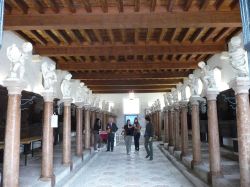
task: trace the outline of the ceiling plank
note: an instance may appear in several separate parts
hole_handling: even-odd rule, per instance
[[[186,2],[185,2],[183,10],[185,11],[189,11],[190,8],[192,4],[193,0],[186,0]]]
[[[150,85],[152,86],[146,85],[134,85],[136,86],[130,85],[129,86],[123,85],[99,85],[101,86],[97,85],[93,86],[92,84],[92,86],[86,85],[92,90],[113,90],[111,89],[118,90],[130,89],[135,90],[133,89],[140,90],[146,90],[144,89],[151,90],[166,89],[170,89],[176,86],[173,85]]]
[[[219,10],[224,2],[224,0],[216,0],[215,4],[214,5],[217,11],[218,10]]]
[[[140,0],[135,0],[135,12],[139,12],[140,10]]]
[[[98,41],[99,42],[102,44],[103,44],[103,40],[100,34],[99,30],[93,29],[94,34]]]
[[[11,14],[12,10],[12,8],[5,0],[4,5],[4,9],[6,13]]]
[[[201,0],[200,3],[200,10],[204,10],[208,7],[209,3],[209,0]]]
[[[74,79],[87,80],[136,80],[143,80],[162,79],[183,78],[184,78],[188,76],[193,71],[189,71],[185,72],[162,72],[164,73],[158,72],[140,73],[136,72],[130,73],[131,72],[123,73],[120,72],[116,73],[99,73],[101,72],[93,73],[79,73],[71,72],[73,76]]]
[[[159,36],[158,42],[161,43],[165,36],[168,29],[167,28],[163,28],[162,27],[161,32]]]
[[[74,4],[72,0],[62,0],[63,3],[65,7],[69,7],[68,8],[71,13],[76,13],[76,6],[75,8]]]
[[[83,71],[84,70],[111,70],[125,70],[123,69],[130,70],[142,70],[161,69],[195,69],[197,66],[197,62],[185,62],[187,63],[179,62],[169,62],[165,63],[159,62],[150,63],[144,62],[126,62],[118,63],[120,62],[114,63],[108,63],[104,65],[103,62],[87,63],[70,63],[58,62],[57,64],[57,68],[59,69],[72,71],[79,70]]]
[[[229,33],[231,29],[227,27],[223,28],[213,39],[214,42],[221,41],[219,40],[223,39],[226,35],[227,34]]]
[[[62,40],[67,44],[71,44],[72,42],[72,40],[65,30],[58,30],[58,33]]]
[[[56,0],[44,0],[49,7],[55,12],[53,13],[59,13],[60,11],[60,9],[58,5],[55,1]]]
[[[175,4],[176,2],[176,0],[167,0],[167,11],[172,12]]]
[[[81,29],[83,30],[79,30],[80,34],[86,39],[89,45],[91,45],[93,43],[88,34],[85,30]]]
[[[182,43],[180,44],[161,44],[155,45],[150,43],[147,45],[140,44],[136,45],[132,44],[112,45],[91,45],[87,46],[81,45],[82,46],[73,45],[67,46],[69,45],[63,45],[49,46],[51,45],[43,46],[38,46],[40,45],[35,46],[35,52],[41,55],[50,56],[83,56],[87,55],[92,56],[112,56],[127,55],[125,56],[132,55],[150,55],[173,54],[191,54],[189,53],[198,54],[208,54],[217,53],[226,50],[226,45],[223,43],[203,43],[195,44],[197,43],[189,44]]]
[[[47,43],[46,39],[43,38],[37,31],[33,30],[29,31],[25,31],[27,32],[33,37],[41,44],[45,46],[46,46],[48,42]]]
[[[114,44],[115,42],[114,36],[112,30],[110,29],[106,30],[108,31],[108,33],[111,44]]]
[[[192,12],[188,12],[178,13],[162,13],[152,12],[151,14],[143,13],[128,13],[124,12],[123,14],[117,13],[112,13],[106,14],[102,13],[96,14],[95,13],[70,14],[65,13],[59,14],[54,14],[50,15],[46,14],[34,15],[36,14],[22,15],[5,15],[4,20],[5,24],[4,25],[5,30],[28,30],[71,29],[105,29],[144,28],[162,28],[163,25],[167,25],[169,28],[173,28],[180,27],[178,28],[199,27],[207,27],[208,25],[211,27],[241,27],[241,19],[239,11],[234,11],[222,12],[218,11],[214,12],[201,11],[197,12]]]
[[[58,45],[60,44],[60,41],[56,36],[51,30],[46,30],[43,32],[41,33],[45,33],[52,42],[53,44]]]
[[[45,11],[43,6],[40,1],[41,0],[33,0],[33,3],[35,8],[40,14],[44,14]]]
[[[157,1],[158,0],[151,0],[150,5],[150,12],[154,12],[156,7]]]
[[[107,0],[100,0],[100,4],[104,13],[107,13],[108,11],[108,5]]]
[[[131,89],[126,89],[128,90],[93,90],[93,93],[98,94],[103,94],[114,93],[118,94],[116,93],[130,93],[128,92],[132,90]],[[150,93],[165,92],[170,92],[171,90],[172,89],[160,90],[152,90],[154,89],[150,90],[146,90],[146,89],[144,90],[133,90],[135,93]]]
[[[88,13],[92,12],[91,4],[90,4],[89,0],[81,0],[81,1],[83,4],[87,12],[90,12]]]
[[[118,6],[118,8],[119,12],[123,12],[124,10],[123,4],[123,0],[117,0]]]
[[[15,6],[21,11],[25,14],[29,13],[28,12],[29,7],[28,6],[25,2],[24,0],[10,0],[11,3]]]
[[[234,10],[238,5],[239,7],[239,0],[233,0],[230,5],[231,10]]]

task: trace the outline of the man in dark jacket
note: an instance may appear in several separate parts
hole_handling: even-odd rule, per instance
[[[147,154],[146,158],[150,157],[150,160],[153,160],[153,134],[154,134],[153,131],[153,125],[152,125],[150,117],[147,114],[145,117],[146,123],[146,127],[144,136],[145,138],[145,147]]]
[[[106,129],[108,134],[107,147],[107,151],[110,151],[110,149],[112,153],[113,152],[114,144],[115,133],[118,129],[117,125],[113,122],[113,118],[111,116],[109,119],[109,124],[108,122],[107,127]]]

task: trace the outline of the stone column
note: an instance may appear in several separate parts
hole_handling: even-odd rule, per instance
[[[192,166],[193,166],[200,163],[201,161],[201,150],[200,133],[199,116],[199,97],[193,97],[191,98],[192,112],[192,145],[193,155]]]
[[[63,154],[62,161],[63,165],[68,166],[72,166],[71,157],[71,105],[72,99],[63,99],[64,105],[64,111],[63,128]]]
[[[180,131],[180,121],[179,108],[179,104],[175,104],[175,125],[174,123],[175,127],[175,150],[179,150],[177,151],[181,150]]]
[[[76,155],[82,158],[83,158],[83,133],[82,135],[83,127],[83,123],[82,106],[78,106],[76,110]]]
[[[95,146],[94,145],[94,132],[93,134],[94,125],[96,118],[96,111],[93,109],[91,112],[91,124],[90,124],[92,132],[91,133],[91,147]]]
[[[51,126],[51,117],[53,114],[53,99],[54,101],[53,93],[45,92],[43,98],[44,96],[44,109],[43,124],[43,128],[42,147],[42,160],[41,175],[41,179],[44,180],[51,180],[53,184],[54,183],[53,164],[53,140],[54,142],[53,135],[53,129]]]
[[[85,149],[90,149],[90,140],[91,136],[90,135],[90,113],[89,109],[86,109],[85,107]]]
[[[181,153],[182,151],[181,155],[183,156],[186,156],[188,153],[188,132],[187,115],[187,102],[182,102],[181,105]]]
[[[19,185],[19,164],[20,152],[19,154],[20,146],[20,133],[21,111],[20,107],[21,103],[21,94],[22,90],[25,86],[26,85],[22,82],[14,81],[4,81],[4,85],[7,87],[8,91],[8,97],[7,114],[5,134],[4,154],[3,173],[3,187],[18,187]]]
[[[249,103],[249,94],[250,82],[248,78],[239,78],[230,82],[230,86],[234,89],[236,97],[236,107],[237,123],[237,127],[239,155],[240,173],[240,181],[241,187],[249,187],[250,185],[250,117],[249,110],[250,112]]]
[[[174,149],[176,146],[176,110],[174,109],[174,105],[173,107],[172,120],[172,129],[173,143]]]
[[[216,176],[221,175],[221,169],[220,152],[219,135],[218,124],[217,107],[216,98],[219,92],[220,91],[213,91],[207,90],[207,95],[206,93],[208,110],[207,112],[208,116],[208,134],[209,148],[209,152],[210,172],[210,176]]]
[[[169,143],[169,125],[168,120],[169,122],[168,117],[168,111],[169,110],[165,109],[164,114],[164,124],[165,138],[165,143]]]
[[[173,127],[173,123],[174,115],[174,111],[172,107],[170,107],[169,112],[169,146],[173,146],[174,144]]]

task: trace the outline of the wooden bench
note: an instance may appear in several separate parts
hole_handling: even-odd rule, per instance
[[[27,155],[29,154],[30,150],[31,150],[32,157],[34,156],[34,152],[33,145],[34,142],[42,141],[42,138],[39,136],[33,136],[35,137],[24,138],[20,140],[20,144],[24,145],[24,152],[23,152],[25,156],[25,167],[27,164]],[[4,143],[2,140],[0,143],[0,150],[4,150]],[[30,147],[31,149],[29,149]]]

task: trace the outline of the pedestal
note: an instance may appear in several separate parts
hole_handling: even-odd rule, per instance
[[[54,94],[50,92],[46,92],[43,94],[44,100],[44,107],[43,126],[42,146],[42,160],[41,175],[41,179],[44,180],[52,180],[52,184],[54,179],[53,166],[53,129],[51,126],[51,117],[53,114],[53,106]]]
[[[249,78],[239,78],[230,82],[230,86],[234,89],[236,97],[236,108],[237,122],[238,144],[239,155],[240,173],[240,181],[241,187],[249,187],[250,185],[250,132],[250,118],[249,97],[249,93],[250,83]]]
[[[83,158],[83,143],[82,141],[83,137],[82,133],[83,127],[83,123],[82,125],[83,121],[82,110],[83,110],[81,106],[78,106],[76,110],[76,123],[77,121],[76,126],[76,155],[82,158]]]
[[[13,80],[7,81],[4,81],[4,85],[7,87],[8,91],[8,97],[7,114],[5,134],[4,154],[3,173],[3,187],[18,187],[19,185],[19,164],[20,152],[19,154],[20,146],[20,133],[21,111],[21,107],[20,109],[21,101],[21,93],[22,91],[25,87],[26,86],[24,82],[22,82]]]
[[[181,105],[181,155],[182,157],[187,155],[188,153],[188,132],[187,115],[187,102],[182,102]]]
[[[210,177],[217,176],[221,175],[221,169],[220,150],[219,137],[218,122],[217,109],[216,98],[219,93],[219,91],[215,90],[207,90],[207,95],[206,93],[208,110],[207,112],[208,116],[208,132],[209,152],[210,172]]]
[[[201,161],[201,150],[200,133],[199,116],[199,102],[198,102],[200,98],[196,97],[192,98],[191,97],[192,113],[192,143],[193,155],[192,166],[193,166],[200,163]]]
[[[91,139],[90,132],[90,111],[87,109],[85,109],[85,119],[84,117],[85,121],[85,149],[90,149],[90,137]]]
[[[70,98],[68,99],[63,99],[64,105],[64,111],[63,128],[63,154],[62,161],[63,165],[67,166],[71,166],[72,162],[71,161],[71,105],[72,99]]]

